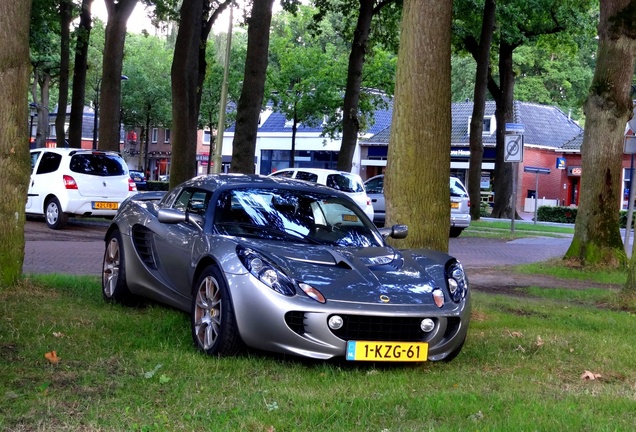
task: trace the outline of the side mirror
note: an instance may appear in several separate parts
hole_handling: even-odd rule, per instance
[[[397,224],[390,227],[386,227],[378,229],[383,238],[390,237],[396,239],[403,239],[407,237],[408,233],[408,226],[401,224]]]
[[[174,209],[167,208],[163,208],[158,210],[157,217],[158,221],[162,223],[171,224],[176,224],[182,222],[188,222],[196,226],[199,230],[203,230],[203,217],[194,213],[186,212],[182,212],[178,210]]]

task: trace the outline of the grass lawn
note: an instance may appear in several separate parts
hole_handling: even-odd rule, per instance
[[[104,303],[97,277],[49,276],[35,277],[0,292],[0,430],[131,431],[606,431],[631,431],[636,429],[636,338],[634,314],[611,307],[612,292],[596,289],[568,297],[567,290],[533,289],[502,296],[473,291],[473,317],[464,351],[451,363],[391,364],[309,361],[251,351],[233,358],[209,358],[192,348],[188,315],[163,306],[128,308]],[[55,350],[57,363],[44,357]]]
[[[469,237],[494,238],[510,239],[528,237],[544,236],[545,237],[559,237],[574,235],[574,230],[573,226],[565,226],[556,224],[534,223],[526,221],[515,221],[514,230],[513,234],[510,220],[487,220],[489,221],[480,220],[478,221],[472,221],[469,227],[465,229],[461,235]]]

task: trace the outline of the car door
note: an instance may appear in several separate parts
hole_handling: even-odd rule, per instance
[[[31,164],[32,170],[29,183],[28,192],[28,197],[26,205],[26,213],[44,214],[44,200],[49,193],[56,194],[57,190],[56,187],[62,185],[62,181],[55,174],[59,167],[62,160],[62,155],[49,151],[31,151]]]
[[[150,227],[155,233],[155,242],[157,261],[157,269],[170,288],[174,290],[174,294],[180,297],[190,297],[192,288],[192,276],[194,268],[199,258],[206,248],[202,229],[193,222],[182,222],[174,224],[166,224],[155,221],[156,225]],[[206,217],[211,193],[197,188],[184,188],[177,197],[172,206],[173,209],[201,216],[202,222],[202,227]]]
[[[376,176],[368,180],[364,185],[367,194],[371,201],[374,211],[374,222],[379,225],[383,225],[385,221],[385,200],[383,192],[383,184],[384,176]]]

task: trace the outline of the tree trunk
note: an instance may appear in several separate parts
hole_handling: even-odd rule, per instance
[[[58,105],[55,123],[56,137],[57,148],[65,146],[66,133],[65,129],[66,123],[66,112],[68,103],[69,81],[70,55],[70,27],[72,20],[72,9],[73,7],[72,0],[60,0],[60,10],[59,8],[61,31],[60,37],[61,41],[59,82],[58,89]]]
[[[470,212],[472,220],[479,220],[481,216],[481,170],[483,158],[483,123],[489,71],[490,67],[490,51],[494,29],[496,5],[494,0],[485,0],[482,25],[479,44],[473,54],[477,65],[474,92],[474,103],[470,126],[469,146],[470,150],[468,188],[471,205]]]
[[[565,256],[584,266],[600,265],[616,268],[625,265],[626,258],[620,234],[618,207],[622,177],[622,161],[625,127],[632,114],[631,85],[634,72],[635,32],[632,22],[636,19],[636,7],[628,0],[601,0],[600,7],[599,35],[596,67],[589,94],[584,106],[586,119],[582,149],[582,169],[580,201],[576,220],[573,240]]]
[[[449,177],[451,129],[450,51],[452,2],[441,2],[433,0],[404,0],[404,6],[396,78],[396,86],[385,185],[387,227],[399,222],[409,225],[409,236],[398,243],[400,248],[417,248],[426,247],[444,251],[448,251],[450,216],[450,194],[448,182]]]
[[[99,142],[97,147],[101,150],[120,151],[120,119],[123,52],[125,43],[127,22],[135,7],[137,0],[119,0],[116,4],[114,0],[104,0],[108,13],[108,20],[105,32],[105,40],[103,58],[102,80],[99,98]]]
[[[48,108],[50,100],[50,93],[51,75],[45,72],[43,72],[39,75],[38,84],[40,95],[38,106],[38,116],[36,137],[36,147],[40,148],[46,146],[47,133],[49,126],[49,113]]]
[[[88,48],[92,23],[90,7],[93,0],[82,0],[79,26],[77,32],[77,39],[75,51],[75,57],[73,79],[73,88],[70,119],[69,124],[69,147],[74,148],[81,148],[82,130],[85,99],[86,76],[88,57]]]
[[[494,181],[494,188],[495,196],[493,209],[491,215],[496,218],[513,218],[512,197],[513,193],[514,173],[513,163],[504,162],[505,138],[505,124],[513,121],[514,97],[514,85],[513,52],[516,47],[505,42],[501,42],[499,52],[499,66],[500,80],[499,91],[491,91],[495,99],[497,128],[496,135],[496,151]]]
[[[360,126],[359,111],[360,88],[362,80],[362,73],[373,14],[374,0],[360,0],[359,14],[349,58],[347,77],[343,107],[342,134],[341,147],[339,153],[337,166],[339,170],[350,172],[352,168],[352,161],[357,143]]]
[[[197,105],[198,97],[199,47],[201,36],[203,13],[203,0],[184,0],[180,14],[180,23],[174,51],[174,56],[171,70],[172,88],[172,166],[170,178],[171,187],[193,177],[196,173],[196,151],[198,120],[198,109]]]
[[[0,50],[0,93],[4,99],[0,107],[0,173],[0,256],[0,287],[7,287],[18,281],[21,277],[24,258],[25,240],[24,236],[25,208],[30,170],[30,164],[27,127],[28,111],[27,98],[31,68],[29,53],[29,35],[31,8],[31,1],[2,1],[0,5],[0,39],[2,43]]]
[[[253,174],[255,169],[254,159],[259,118],[264,94],[264,87],[268,62],[269,34],[272,15],[273,0],[254,0],[251,15],[248,21],[248,38],[244,78],[241,94],[237,107],[231,166],[230,172]],[[220,145],[223,140],[219,139]]]

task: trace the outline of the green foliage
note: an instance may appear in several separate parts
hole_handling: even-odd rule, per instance
[[[577,208],[573,207],[559,206],[540,206],[537,210],[537,217],[538,221],[550,222],[563,223],[570,223],[574,225],[577,213]]]

